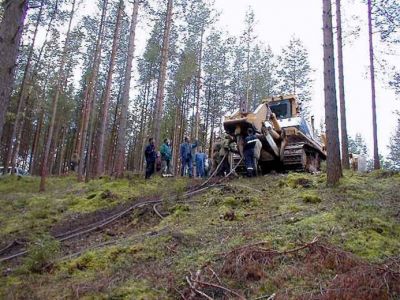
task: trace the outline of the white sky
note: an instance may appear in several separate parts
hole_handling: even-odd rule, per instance
[[[244,28],[244,16],[250,5],[254,10],[257,23],[256,34],[259,40],[271,46],[275,54],[279,54],[282,49],[293,35],[302,40],[309,53],[311,67],[315,70],[313,92],[313,113],[316,118],[316,127],[324,117],[323,66],[322,27],[322,0],[317,0],[215,0],[216,8],[221,12],[219,26],[234,35],[240,35]],[[369,60],[367,26],[367,7],[359,0],[342,0],[342,11],[344,20],[350,20],[349,24],[353,27],[358,24],[361,28],[360,37],[347,39],[344,50],[344,63],[348,132],[352,136],[359,132],[365,138],[370,149],[372,149],[372,125],[370,83],[368,70]],[[377,87],[378,136],[380,152],[385,155],[388,151],[387,146],[396,123],[396,117],[393,112],[400,108],[400,99],[396,99],[395,93],[378,80]],[[141,55],[144,49],[149,30],[139,14],[139,24],[137,35],[137,46],[136,57]],[[85,13],[89,10],[96,10],[93,3],[84,0],[81,11]],[[384,57],[399,66],[399,56]],[[354,14],[360,18],[356,21],[350,19]],[[130,5],[128,5],[127,12],[130,17]],[[375,36],[376,46],[380,37]],[[379,59],[381,54],[377,51],[376,55]]]
[[[271,46],[274,52],[278,54],[281,48],[287,44],[291,36],[294,35],[302,40],[309,52],[311,66],[315,71],[314,76],[313,107],[317,122],[323,118],[324,110],[323,75],[322,21],[322,0],[316,0],[220,0],[216,0],[216,8],[222,11],[220,24],[231,33],[238,35],[242,32],[244,27],[243,22],[246,11],[250,5],[254,10],[257,22],[256,34],[259,40]],[[342,1],[343,13],[349,19],[353,14],[358,14],[360,18],[358,21],[361,28],[360,38],[347,41],[344,50],[344,63],[348,132],[352,137],[359,131],[366,140],[370,149],[372,149],[372,122],[370,85],[368,72],[369,60],[367,29],[367,12],[366,6],[357,3],[362,1]],[[394,92],[378,82],[377,93],[378,135],[381,154],[386,154],[388,141],[395,125],[396,117],[392,112],[400,107],[400,99],[396,99]],[[400,60],[396,57],[398,66]],[[377,35],[375,40],[380,39]]]

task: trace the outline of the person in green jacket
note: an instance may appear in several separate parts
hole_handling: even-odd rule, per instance
[[[172,154],[172,150],[170,145],[170,141],[169,139],[165,139],[160,149],[162,165],[162,175],[166,176],[171,175],[171,166]]]

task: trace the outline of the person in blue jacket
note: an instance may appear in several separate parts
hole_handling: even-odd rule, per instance
[[[196,140],[194,144],[190,143],[189,138],[185,136],[184,141],[185,142],[180,145],[180,154],[182,166],[181,171],[181,176],[184,176],[186,167],[188,168],[189,177],[193,177],[192,173],[193,159],[192,149],[196,148],[197,146],[197,142]]]
[[[154,172],[155,170],[155,164],[157,156],[157,153],[155,147],[153,138],[149,138],[149,143],[146,147],[145,149],[146,169],[145,178],[148,179],[149,179]]]
[[[206,174],[205,169],[205,165],[207,157],[207,155],[206,154],[202,152],[202,148],[200,146],[198,150],[198,151],[195,155],[196,169],[196,173],[197,177],[205,177]]]
[[[244,146],[243,151],[245,163],[246,168],[248,177],[252,177],[255,176],[256,169],[254,157],[254,151],[257,140],[257,138],[254,133],[254,131],[252,128],[248,128],[246,137],[244,140]]]

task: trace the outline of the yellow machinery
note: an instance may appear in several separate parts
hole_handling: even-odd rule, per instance
[[[299,115],[299,111],[297,97],[292,95],[267,98],[258,106],[254,112],[242,112],[238,110],[231,115],[224,118],[224,128],[227,133],[235,138],[240,154],[243,155],[243,141],[247,133],[247,128],[253,128],[262,144],[262,148],[259,160],[259,165],[264,173],[274,170],[282,171],[291,170],[314,172],[320,169],[320,161],[326,159],[326,153],[322,144],[314,135],[314,128],[309,126],[305,119]]]

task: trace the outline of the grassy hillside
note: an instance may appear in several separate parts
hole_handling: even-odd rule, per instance
[[[188,198],[183,193],[188,187],[199,183],[181,179],[155,178],[147,182],[138,178],[115,181],[105,179],[93,181],[87,184],[77,183],[74,178],[51,178],[47,193],[37,193],[38,178],[1,178],[0,183],[0,248],[16,241],[14,246],[3,253],[2,258],[26,247],[29,254],[17,259],[1,263],[0,298],[21,299],[59,299],[64,298],[107,299],[205,299],[206,295],[216,299],[266,299],[272,295],[276,299],[298,298],[333,299],[394,299],[400,297],[400,222],[400,175],[384,172],[376,172],[366,175],[348,173],[337,188],[326,188],[324,175],[297,174],[264,176],[253,179],[235,179]],[[53,236],[99,221],[138,201],[161,198],[169,198],[155,208],[151,205],[136,209],[108,226],[64,242],[57,241]]]

